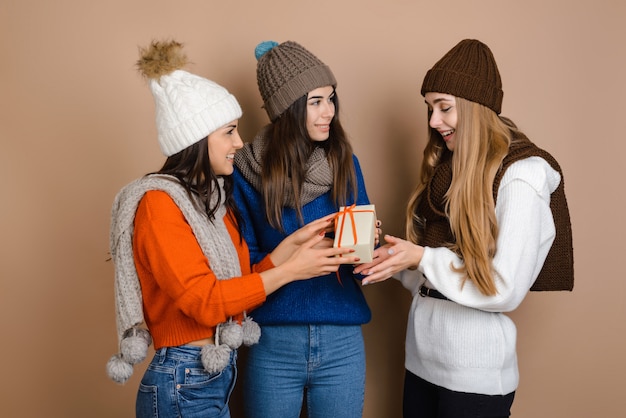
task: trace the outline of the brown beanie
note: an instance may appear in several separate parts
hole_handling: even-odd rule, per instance
[[[292,41],[287,41],[281,44],[271,41],[265,41],[256,46],[255,53],[257,60],[257,79],[259,90],[263,100],[265,109],[271,121],[275,121],[288,107],[298,99],[314,89],[330,85],[336,86],[336,80],[329,67],[302,46]]]
[[[478,40],[466,39],[460,42],[454,47],[427,72],[422,85],[421,94],[424,95],[428,92],[435,92],[448,94],[481,104],[493,110],[496,114],[500,114],[503,97],[502,84],[499,72],[493,55],[488,46]]]

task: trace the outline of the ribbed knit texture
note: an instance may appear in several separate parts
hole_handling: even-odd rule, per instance
[[[183,44],[173,40],[160,42],[155,40],[148,47],[140,49],[140,58],[137,62],[137,68],[147,80],[155,101],[156,122],[159,144],[164,155],[171,156],[201,140],[222,126],[241,117],[242,112],[238,102],[226,89],[214,82],[183,70],[188,61],[187,57],[183,50]]]
[[[426,247],[417,270],[404,270],[400,276],[403,285],[411,291],[413,298],[408,321],[405,356],[405,366],[411,372],[432,383],[455,391],[493,395],[507,394],[516,389],[519,382],[516,348],[516,329],[512,320],[504,313],[518,309],[536,279],[555,239],[555,224],[549,204],[551,197],[561,182],[561,176],[541,157],[533,156],[513,162],[503,174],[497,194],[496,217],[500,229],[493,264],[496,275],[497,295],[486,296],[470,281],[464,281],[464,274],[454,271],[450,266],[461,266],[463,259],[446,247]],[[417,291],[422,283],[443,293],[450,301],[419,296]]]
[[[271,121],[275,121],[292,103],[314,89],[330,85],[336,86],[337,82],[330,68],[304,47],[293,41],[287,41],[275,46],[258,58],[257,67],[257,80],[260,93],[264,103],[264,107]]]
[[[238,322],[243,319],[242,312],[248,311],[265,301],[265,292],[261,277],[253,272],[260,271],[273,267],[268,257],[263,260],[264,265],[251,267],[246,241],[240,240],[239,233],[233,219],[228,215],[224,217],[224,222],[237,252],[241,275],[224,280],[218,280],[183,215],[179,208],[166,193],[159,191],[148,191],[140,202],[135,219],[133,251],[144,302],[143,310],[146,324],[152,335],[155,348],[177,346],[214,335],[217,324],[225,322],[231,317]],[[225,342],[221,334],[220,343]],[[222,332],[229,327],[222,327]]]
[[[305,170],[306,175],[299,198],[302,205],[307,204],[319,196],[331,190],[333,182],[333,174],[325,152],[322,148],[316,147],[311,154],[306,164]],[[252,143],[246,144],[243,149],[237,152],[235,156],[235,162],[238,168],[246,180],[251,183],[256,190],[261,190],[261,178],[263,162],[263,157],[268,140],[267,133],[270,124],[259,132]],[[296,207],[291,184],[291,179],[288,178],[284,180],[286,184],[286,193],[284,197],[283,205],[294,208]]]
[[[214,82],[182,70],[178,70],[166,75],[162,76],[157,80],[151,79],[149,84],[155,101],[156,122],[159,144],[164,155],[169,156],[173,155],[192,145],[228,123],[238,119],[242,116],[242,111],[238,102],[226,89]]]
[[[115,264],[115,280],[116,314],[118,337],[120,341],[125,331],[143,322],[142,295],[134,262],[132,241],[134,220],[136,210],[144,194],[150,190],[159,190],[167,192],[183,213],[212,268],[218,279],[223,280],[241,276],[237,252],[224,223],[226,208],[222,205],[217,211],[212,223],[207,218],[189,198],[187,193],[173,176],[154,175],[138,179],[123,188],[115,197],[111,218],[110,249],[112,258]]]
[[[482,104],[500,115],[503,97],[502,82],[494,57],[490,49],[483,43],[477,40],[465,39],[457,44],[428,71],[423,82],[420,94],[424,95],[428,92],[435,92],[449,94]]]
[[[507,168],[516,161],[533,156],[539,156],[548,162],[561,176],[561,180],[556,190],[552,193],[550,203],[556,229],[556,237],[540,273],[537,279],[531,288],[532,291],[559,291],[564,290],[569,291],[573,290],[574,280],[573,240],[571,223],[567,201],[564,188],[564,179],[562,169],[554,157],[546,151],[538,147],[526,138],[513,144],[510,150],[494,180],[494,198],[497,204],[497,191],[501,180]]]
[[[572,233],[569,212],[564,190],[563,174],[559,165],[551,155],[535,145],[525,137],[521,137],[512,144],[511,148],[495,178],[493,188],[494,198],[497,203],[497,193],[500,182],[507,168],[516,161],[533,156],[539,156],[546,160],[562,177],[558,187],[551,196],[550,204],[557,231],[556,238],[540,273],[531,290],[536,291],[549,291],[572,290],[574,282]],[[437,247],[450,243],[453,239],[449,221],[444,212],[444,196],[453,181],[449,153],[436,169],[433,177],[430,182],[425,196],[420,202],[416,210],[425,220],[426,227],[421,232],[420,244],[424,246]]]
[[[341,284],[334,273],[308,280],[292,282],[268,296],[267,301],[251,313],[254,318],[260,325],[281,324],[330,324],[355,325],[369,322],[371,314],[358,282],[352,271],[353,265],[344,265],[340,269]],[[244,237],[249,246],[252,262],[260,260],[270,252],[289,234],[301,227],[295,209],[286,207],[282,217],[285,234],[271,227],[266,220],[263,199],[258,190],[245,178],[237,166],[234,174],[235,186],[234,196],[244,219],[243,228]],[[329,191],[316,197],[301,208],[305,224],[321,217],[339,211]],[[353,157],[357,179],[358,195],[357,204],[369,204],[361,170],[357,158]],[[349,199],[348,205],[354,203],[354,199]]]

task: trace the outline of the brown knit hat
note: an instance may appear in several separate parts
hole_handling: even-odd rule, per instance
[[[488,46],[478,40],[466,39],[460,42],[454,47],[429,70],[424,79],[421,90],[422,95],[428,92],[435,92],[449,94],[481,104],[500,114],[503,97],[502,84],[499,72],[493,55]]]
[[[263,100],[265,109],[271,121],[275,121],[292,103],[312,90],[329,85],[336,86],[337,82],[329,67],[310,52],[296,42],[289,41],[279,44],[273,41],[265,41],[256,46],[255,53],[257,60],[257,79],[259,90]]]

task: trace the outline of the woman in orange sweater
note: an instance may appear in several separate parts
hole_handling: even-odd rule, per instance
[[[248,248],[240,233],[241,221],[232,196],[233,154],[244,145],[236,128],[242,112],[238,102],[227,90],[213,82],[180,69],[188,62],[179,42],[154,42],[142,52],[137,66],[148,81],[155,100],[158,137],[161,149],[168,158],[162,168],[125,186],[116,196],[112,212],[111,235],[111,252],[115,265],[115,282],[117,321],[120,353],[112,357],[107,366],[109,377],[122,384],[132,375],[133,365],[144,360],[150,342],[154,342],[155,356],[140,382],[135,412],[138,417],[230,417],[228,402],[236,378],[236,349],[242,344],[254,344],[259,338],[259,328],[246,313],[264,302],[266,296],[287,283],[337,271],[340,264],[359,261],[343,248],[336,249],[323,237],[332,225],[333,214],[312,222],[285,239],[272,253],[251,268]]]

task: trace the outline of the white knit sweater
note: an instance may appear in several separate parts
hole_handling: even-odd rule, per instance
[[[496,274],[497,296],[484,296],[469,280],[461,287],[462,276],[449,268],[451,264],[458,266],[463,262],[448,248],[426,248],[421,262],[417,270],[401,272],[399,279],[413,295],[407,330],[405,368],[414,374],[434,384],[456,391],[492,395],[509,393],[517,389],[519,378],[516,350],[516,328],[511,319],[501,312],[509,312],[517,308],[538,276],[555,236],[555,229],[550,206],[550,195],[560,183],[560,175],[544,160],[537,156],[515,162],[507,169],[499,186],[496,209],[499,232],[496,255],[493,264]],[[451,301],[418,296],[419,287],[424,284],[445,294]]]

